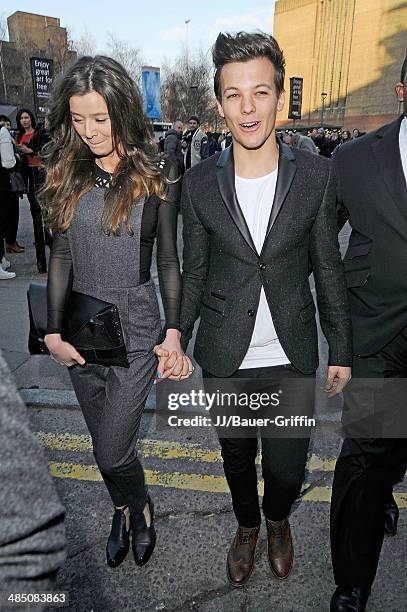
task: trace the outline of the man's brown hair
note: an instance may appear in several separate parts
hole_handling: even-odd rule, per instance
[[[220,102],[222,98],[221,92],[220,77],[223,66],[229,63],[249,61],[253,59],[265,57],[273,64],[275,71],[275,85],[278,96],[284,89],[285,63],[283,54],[277,42],[273,36],[260,32],[251,33],[243,32],[239,32],[235,34],[220,33],[217,38],[212,50],[213,60],[215,66],[214,87],[215,95]]]

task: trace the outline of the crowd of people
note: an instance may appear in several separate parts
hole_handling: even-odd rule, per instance
[[[44,213],[39,202],[38,194],[44,183],[44,163],[41,152],[48,139],[47,133],[42,125],[37,126],[37,121],[31,109],[21,108],[16,114],[17,130],[12,129],[10,119],[4,115],[0,116],[0,152],[1,156],[0,169],[0,280],[8,280],[16,277],[16,273],[10,270],[11,264],[5,254],[10,253],[23,253],[25,249],[17,240],[19,216],[19,199],[26,193],[29,203],[33,224],[37,266],[39,273],[47,272],[45,245],[52,246],[52,236],[44,220]],[[203,131],[198,116],[192,115],[185,131],[182,121],[176,120],[164,137],[160,137],[158,144],[158,151],[167,156],[173,161],[181,174],[201,161],[212,156],[230,146],[232,139],[231,132],[217,132]],[[353,140],[365,134],[355,128],[352,133],[346,130],[328,129],[322,127],[309,130],[306,135],[294,129],[275,132],[282,142],[295,149],[303,149],[330,158],[334,151],[345,142]],[[19,181],[17,187],[15,183],[16,176]]]
[[[181,173],[197,163],[223,150],[232,143],[232,137],[230,132],[218,132],[204,131],[199,125],[199,118],[193,115],[188,122],[188,127],[184,134],[183,121],[177,120],[165,136],[159,138],[158,145],[160,152],[170,155],[176,163]],[[276,133],[282,142],[295,149],[303,149],[330,158],[337,147],[348,141],[354,140],[365,134],[356,128],[351,131],[319,127],[315,127],[303,133],[295,129],[277,130]]]
[[[196,115],[190,116],[186,132],[179,120],[166,135],[160,158],[144,114],[140,91],[122,66],[109,57],[81,58],[56,83],[47,120],[48,142],[45,152],[45,182],[42,193],[53,238],[48,279],[48,320],[45,342],[53,360],[66,367],[91,435],[96,461],[113,504],[112,526],[106,545],[107,564],[118,568],[131,548],[137,566],[148,562],[155,548],[154,504],[146,484],[137,446],[140,419],[153,382],[189,379],[194,369],[186,350],[199,317],[194,356],[202,371],[205,390],[227,381],[238,392],[279,391],[279,411],[308,419],[314,415],[316,372],[319,360],[316,309],[309,283],[310,269],[314,275],[319,318],[330,350],[325,390],[328,399],[344,391],[346,436],[335,470],[331,511],[331,550],[336,589],[329,604],[332,612],[364,612],[375,577],[384,534],[397,532],[398,510],[392,487],[404,477],[407,466],[406,437],[400,437],[400,427],[387,428],[406,409],[398,394],[348,384],[352,374],[356,381],[371,378],[392,380],[407,377],[407,264],[404,255],[407,238],[407,57],[396,90],[404,114],[369,135],[316,128],[307,135],[286,131],[276,138],[275,119],[284,106],[285,61],[276,39],[266,33],[240,34],[219,34],[213,49],[214,87],[219,113],[229,127],[227,135],[205,134]],[[242,587],[252,576],[261,521],[256,464],[259,437],[264,488],[262,508],[267,531],[267,555],[272,575],[281,580],[288,578],[294,562],[294,545],[289,516],[304,480],[311,427],[296,435],[272,435],[261,426],[235,434],[216,428],[238,528],[227,551],[227,577],[232,587]],[[11,174],[18,158],[25,161],[25,183],[34,222],[37,214],[36,188],[43,165],[36,140],[42,138],[31,113],[25,108],[18,113],[18,134],[14,143],[7,127],[2,127],[2,209],[10,210]],[[92,304],[116,313],[110,328],[121,346],[109,345],[106,353],[97,346],[86,355],[63,333],[65,321],[78,318]],[[163,331],[151,269],[153,242],[157,241],[157,268],[165,316]],[[352,228],[348,251],[342,263],[336,233],[348,219]],[[182,173],[183,252],[182,276],[177,251],[177,225]],[[94,340],[103,332],[95,314],[89,322]],[[22,251],[14,235],[7,234],[7,248]],[[353,427],[368,403],[362,429]],[[2,222],[2,241],[11,218],[9,211]],[[377,433],[385,425],[388,436]]]

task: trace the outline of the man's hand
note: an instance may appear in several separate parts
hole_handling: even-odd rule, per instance
[[[332,365],[328,367],[327,381],[326,379],[325,390],[328,397],[332,397],[342,392],[342,391],[347,384],[351,378],[351,368],[343,366]]]
[[[159,364],[157,370],[157,382],[167,378],[171,380],[182,380],[189,377],[194,370],[190,358],[185,355],[181,348],[180,339],[180,332],[174,329],[168,329],[166,337],[163,343],[154,347],[154,351],[159,359]]]

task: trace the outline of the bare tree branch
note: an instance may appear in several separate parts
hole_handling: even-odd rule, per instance
[[[143,62],[143,60],[140,49],[132,46],[126,42],[119,40],[113,33],[107,33],[107,45],[109,49],[108,55],[119,62],[128,72],[133,79],[138,83],[141,76],[141,69]]]
[[[73,38],[71,43],[72,47],[76,52],[78,57],[89,56],[94,56],[96,53],[96,44],[93,35],[86,29],[78,39]]]
[[[190,115],[197,115],[200,119],[202,125],[206,125],[212,128],[220,122],[217,115],[216,104],[212,86],[213,78],[212,64],[202,50],[193,55],[184,49],[172,65],[167,60],[162,67],[162,107],[164,120],[172,122],[179,119],[185,123]]]

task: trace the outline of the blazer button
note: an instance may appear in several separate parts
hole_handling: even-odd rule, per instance
[[[247,314],[251,317],[254,317],[255,315],[255,311],[251,309],[249,309]]]
[[[265,265],[267,264],[261,263],[259,265],[260,270],[265,270],[267,266]]]

